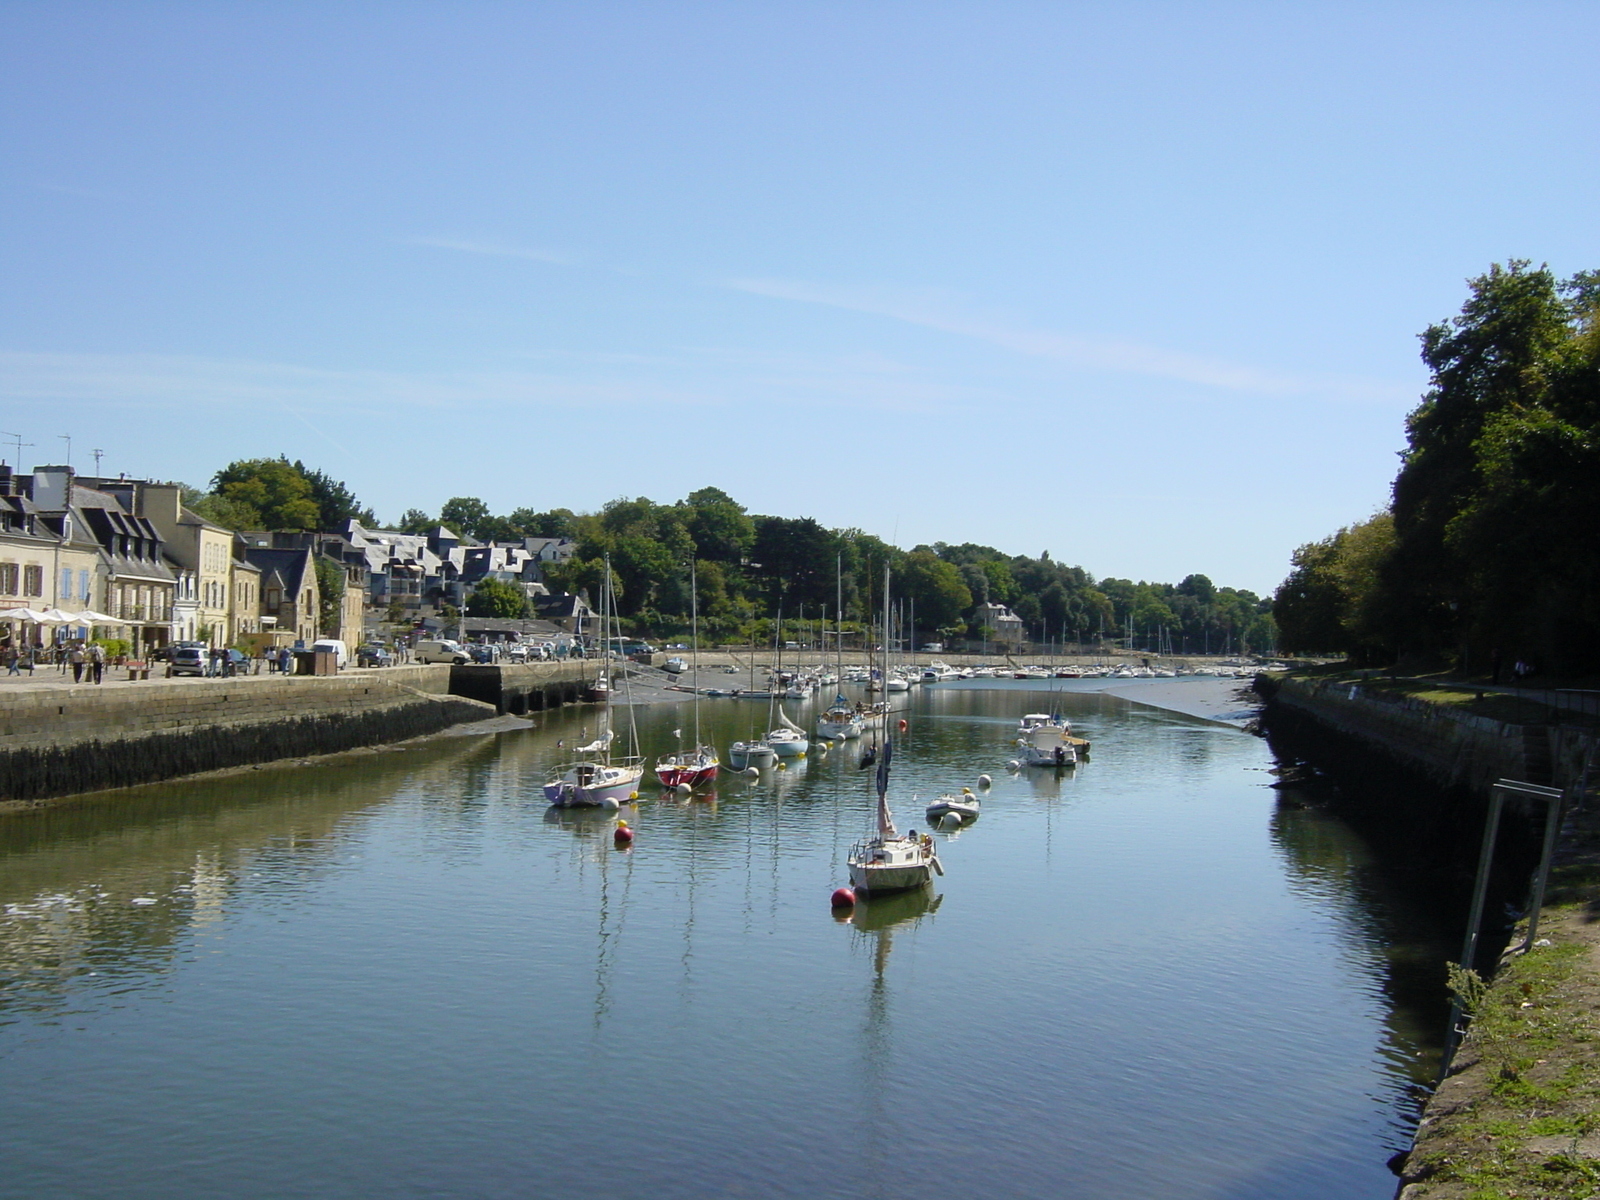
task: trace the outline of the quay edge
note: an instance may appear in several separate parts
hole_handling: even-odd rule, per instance
[[[0,719],[0,811],[83,793],[161,781],[198,773],[395,742],[495,716],[495,706],[448,694],[449,668],[399,668],[390,676],[362,673],[330,677],[254,676],[197,681],[155,680],[113,687],[88,685],[6,689]]]
[[[1555,850],[1555,869],[1546,905],[1522,919],[1510,941],[1520,949],[1530,918],[1537,918],[1539,937],[1524,954],[1513,948],[1499,955],[1467,1031],[1421,1113],[1413,1146],[1390,1162],[1398,1177],[1397,1200],[1469,1200],[1485,1196],[1590,1196],[1600,1169],[1600,1046],[1591,1035],[1595,1012],[1600,1009],[1600,925],[1593,919],[1600,874],[1600,813],[1587,803],[1569,806]],[[1484,805],[1495,782],[1504,777],[1575,791],[1595,750],[1596,728],[1543,709],[1539,722],[1504,722],[1386,690],[1380,677],[1366,680],[1260,676],[1255,687],[1267,700],[1261,723],[1270,738],[1380,759],[1442,787],[1433,813],[1383,813],[1383,819],[1403,827],[1400,837],[1455,841],[1449,852],[1459,856],[1481,838]],[[1543,813],[1522,812],[1525,838]]]

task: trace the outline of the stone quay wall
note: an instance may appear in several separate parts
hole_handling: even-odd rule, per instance
[[[1378,680],[1359,682],[1297,678],[1271,679],[1259,676],[1258,687],[1269,701],[1264,721],[1308,721],[1326,731],[1354,739],[1409,766],[1443,787],[1462,788],[1484,797],[1498,780],[1504,778],[1566,788],[1578,780],[1595,733],[1589,727],[1554,724],[1518,724],[1476,716],[1458,709],[1385,691]]]
[[[331,677],[255,676],[210,680],[155,680],[127,687],[97,688],[92,685],[17,691],[7,694],[0,715],[0,802],[32,801],[299,756],[330,753],[419,736],[456,724],[495,716],[494,706],[448,694],[449,667],[392,668],[382,674],[356,673]]]

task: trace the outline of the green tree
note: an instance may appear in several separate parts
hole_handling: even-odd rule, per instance
[[[262,529],[265,525],[261,513],[253,506],[240,500],[227,498],[216,493],[204,493],[184,485],[182,489],[182,502],[184,506],[205,520],[229,530]]]
[[[311,498],[318,504],[319,514],[317,529],[331,531],[348,520],[353,519],[368,527],[377,526],[376,516],[370,508],[362,507],[342,481],[336,481],[320,470],[309,469],[298,459],[292,466],[309,482]]]
[[[696,554],[700,559],[736,566],[748,558],[755,536],[755,522],[747,515],[746,510],[720,489],[708,486],[691,493],[679,506],[684,512],[684,523],[696,547]]]
[[[837,540],[812,518],[787,518],[759,516],[755,518],[755,536],[750,555],[760,566],[754,567],[763,583],[768,604],[775,607],[780,601],[788,613],[794,613],[800,603],[819,613],[823,605],[832,605],[836,591],[834,574]]]
[[[1385,623],[1376,607],[1383,602],[1378,581],[1395,549],[1394,522],[1390,513],[1382,512],[1359,525],[1343,528],[1328,538],[1299,547],[1291,557],[1292,570],[1276,593],[1270,608],[1276,630],[1259,628],[1257,605],[1245,601],[1226,613],[1226,618],[1242,629],[1255,627],[1254,636],[1266,644],[1273,637],[1287,649],[1311,654],[1337,652],[1367,661],[1388,658],[1390,651]]]
[[[339,633],[347,576],[345,568],[337,561],[318,555],[313,560],[319,592],[318,631],[322,637],[332,637]]]
[[[1463,619],[1471,609],[1468,565],[1446,545],[1449,525],[1465,509],[1472,507],[1482,484],[1477,443],[1497,415],[1538,404],[1547,364],[1569,334],[1569,313],[1549,268],[1531,269],[1527,260],[1512,260],[1469,282],[1470,295],[1458,316],[1430,327],[1422,336],[1422,357],[1430,372],[1430,388],[1407,420],[1408,446],[1395,482],[1393,507],[1397,548],[1383,581],[1402,634],[1414,649],[1437,651],[1457,644]]]
[[[401,532],[414,535],[422,535],[427,533],[439,523],[427,513],[420,509],[410,508],[403,513],[396,527]]]
[[[925,629],[949,625],[973,605],[972,596],[957,567],[939,558],[930,550],[917,550],[907,555],[900,569],[898,591],[912,601],[918,626]]]
[[[453,497],[444,504],[441,510],[439,523],[460,535],[477,537],[480,526],[492,516],[488,507],[482,500],[475,497]]]
[[[311,481],[294,465],[281,457],[277,459],[251,459],[232,462],[213,478],[213,491],[224,500],[237,505],[245,505],[259,514],[263,527],[270,530],[305,531],[318,529],[322,511],[314,497]]]
[[[509,619],[522,619],[532,615],[531,605],[522,590],[513,584],[495,579],[485,579],[480,581],[469,596],[466,605],[466,613],[470,616]]]
[[[558,508],[543,512],[536,512],[530,508],[520,507],[508,516],[507,521],[518,530],[520,536],[556,538],[577,538],[577,527],[575,514],[569,509]]]

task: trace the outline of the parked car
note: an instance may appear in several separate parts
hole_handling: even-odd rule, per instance
[[[379,645],[366,645],[359,648],[357,654],[357,665],[361,667],[385,667],[393,665],[394,657],[386,647]]]
[[[416,643],[414,657],[418,663],[449,663],[457,665],[463,665],[471,662],[471,657],[456,641],[439,639],[424,639]]]
[[[180,644],[172,648],[167,671],[168,677],[183,675],[203,676],[207,674],[209,663],[209,652],[205,647],[189,644]]]

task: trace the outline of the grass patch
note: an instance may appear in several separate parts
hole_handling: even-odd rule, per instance
[[[1466,1189],[1450,1192],[1484,1200],[1517,1197],[1575,1200],[1593,1198],[1600,1183],[1600,1162],[1584,1154],[1579,1144],[1600,1131],[1600,1047],[1589,1014],[1600,990],[1600,981],[1585,966],[1589,950],[1584,944],[1537,947],[1509,962],[1486,991],[1460,970],[1452,973],[1452,986],[1474,1009],[1468,1049],[1476,1055],[1482,1086],[1473,1102],[1444,1117],[1407,1164],[1408,1178],[1424,1173],[1431,1183],[1455,1183]]]

